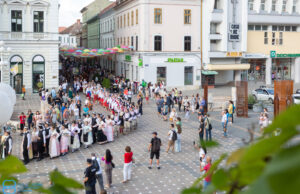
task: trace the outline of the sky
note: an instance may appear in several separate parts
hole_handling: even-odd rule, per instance
[[[67,27],[71,25],[77,21],[77,19],[81,19],[81,15],[80,10],[87,5],[93,1],[95,0],[59,0],[60,5],[59,16],[59,26],[62,26]]]

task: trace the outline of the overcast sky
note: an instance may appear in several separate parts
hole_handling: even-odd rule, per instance
[[[87,5],[93,1],[94,0],[59,0],[60,4],[59,17],[59,26],[63,26],[67,27],[71,25],[77,21],[77,19],[81,19],[81,15],[80,10]]]

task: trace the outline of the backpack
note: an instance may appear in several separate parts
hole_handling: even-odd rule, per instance
[[[93,166],[96,170],[96,172],[99,171],[100,168],[96,157],[93,161]]]
[[[176,125],[178,132],[178,134],[181,134],[182,133],[182,129],[180,125]]]
[[[154,138],[152,146],[152,152],[156,152],[160,150],[161,142],[162,141],[158,138]]]
[[[235,108],[236,108],[233,103],[233,109],[232,113],[234,114],[235,112]]]
[[[207,117],[208,124],[209,122],[208,129],[210,132],[212,130],[212,126],[209,120],[208,119]]]
[[[177,134],[175,130],[172,130],[173,134],[172,137],[172,141],[176,141],[177,139]]]

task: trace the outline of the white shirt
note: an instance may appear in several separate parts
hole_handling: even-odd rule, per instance
[[[173,135],[173,131],[171,130],[169,130],[168,135],[168,139],[171,140],[172,140]]]
[[[222,117],[222,121],[224,124],[227,120],[227,115],[225,113]]]
[[[75,116],[79,116],[79,109],[77,108],[74,109],[74,114]]]

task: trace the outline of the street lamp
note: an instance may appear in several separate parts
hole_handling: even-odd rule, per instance
[[[4,60],[4,56],[9,54],[10,53],[12,49],[9,47],[5,47],[5,43],[4,41],[0,41],[0,56],[1,62],[0,60],[1,72],[1,81],[3,84],[3,77],[4,73],[3,72],[3,68],[4,66],[8,66],[9,62]]]

